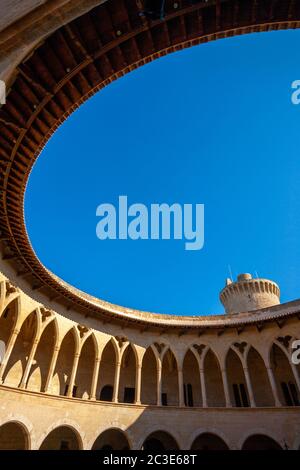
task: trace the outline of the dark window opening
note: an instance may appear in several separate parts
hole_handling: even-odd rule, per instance
[[[162,406],[168,406],[167,393],[162,393],[161,396],[161,400]]]
[[[247,394],[246,389],[244,384],[240,384],[240,389],[241,399],[243,407],[249,407],[249,403]]]
[[[289,382],[289,387],[292,398],[294,405],[295,406],[299,406],[300,404],[298,393],[296,385],[292,382]]]
[[[124,392],[124,403],[134,403],[135,399],[135,388],[131,387],[125,387]]]
[[[113,386],[111,385],[105,385],[102,389],[100,393],[100,400],[102,401],[106,401],[111,402],[113,398]]]
[[[233,384],[233,390],[235,405],[237,407],[249,407],[249,402],[245,386],[244,384]]]
[[[184,384],[184,400],[185,406],[193,407],[194,406],[193,401],[193,395],[192,384]]]
[[[281,382],[281,386],[286,406],[299,406],[300,404],[297,388],[293,382],[285,383],[287,382]]]
[[[70,450],[69,443],[69,441],[62,440],[60,444],[60,450]]]
[[[75,384],[73,387],[72,393],[72,397],[76,397],[77,389],[78,388]],[[69,388],[69,384],[66,384],[64,394],[64,396],[67,396]]]

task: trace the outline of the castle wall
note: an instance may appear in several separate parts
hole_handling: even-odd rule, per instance
[[[292,339],[300,337],[298,317],[292,316],[280,323],[270,322],[259,328],[254,325],[241,329],[231,328],[219,334],[219,330],[208,330],[200,336],[192,330],[183,335],[139,329],[133,326],[120,328],[114,323],[105,323],[95,318],[84,318],[77,313],[55,304],[52,309],[31,297],[0,274],[0,334],[6,345],[6,353],[0,366],[0,403],[0,424],[20,422],[28,434],[31,448],[39,448],[45,438],[50,435],[43,447],[66,445],[89,449],[102,431],[117,429],[125,433],[131,448],[140,448],[151,432],[169,433],[166,442],[173,437],[180,448],[188,448],[201,432],[218,435],[231,448],[239,448],[243,445],[242,436],[253,433],[272,437],[281,446],[294,447],[300,432],[299,411],[295,402],[289,405],[282,388],[283,382],[300,397],[300,385],[299,368],[291,363]],[[124,442],[111,431],[100,441],[115,446],[115,439],[124,449]],[[243,385],[248,403],[238,403],[234,387]],[[101,399],[101,392],[109,384],[112,395]],[[187,383],[192,387],[193,403],[187,401]],[[16,433],[15,446],[20,446],[20,436]],[[126,405],[126,388],[132,390]],[[56,432],[57,426],[65,426]],[[72,428],[73,441],[69,435]]]

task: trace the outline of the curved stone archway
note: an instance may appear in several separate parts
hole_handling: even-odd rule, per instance
[[[26,386],[27,390],[40,391],[44,391],[45,387],[52,356],[54,352],[54,348],[57,340],[58,333],[56,320],[53,320],[47,325],[42,334],[40,338],[34,358],[33,364],[31,365]]]
[[[21,328],[4,371],[3,378],[3,383],[9,386],[18,387],[21,382],[33,344],[37,331],[38,325],[37,312],[33,311],[24,321]]]
[[[98,436],[93,445],[91,450],[104,450],[108,451],[113,450],[129,450],[130,448],[128,440],[124,432],[119,429],[113,428],[106,430]]]
[[[136,374],[136,356],[132,344],[129,344],[126,348],[123,354],[121,362],[120,374],[119,387],[119,391],[118,396],[119,402],[128,403],[134,403],[135,399],[135,392],[136,384],[135,386]]]
[[[222,377],[220,365],[217,357],[213,351],[209,348],[205,356],[203,365],[205,378],[205,383],[207,398],[207,403],[209,407],[220,407],[225,406],[225,398]]]
[[[201,451],[199,450],[216,451],[220,451],[229,450],[229,449],[226,443],[218,436],[214,434],[210,433],[204,433],[200,435],[194,440],[190,450]]]
[[[259,434],[254,434],[256,435],[249,436],[244,443],[242,447],[242,450],[249,450],[253,451],[260,450],[282,450],[282,447],[273,439],[265,435]]]
[[[252,345],[248,352],[247,359],[247,363],[248,369],[254,396],[255,403],[257,407],[267,407],[274,406],[274,398],[272,390],[268,376],[267,371],[263,358],[255,348]]]
[[[75,429],[70,426],[63,425],[58,427],[57,427],[50,432],[45,438],[40,446],[40,450],[82,450],[82,444],[81,439],[78,433]]]
[[[143,450],[152,451],[179,450],[179,447],[173,436],[165,431],[155,431],[148,436],[144,441],[142,448]]]
[[[179,394],[178,371],[178,366],[176,358],[172,350],[169,348],[165,353],[162,362],[162,384],[161,388],[162,392],[161,401],[164,406],[179,406]]]
[[[11,421],[3,424],[0,427],[0,450],[28,450],[30,447],[29,443],[30,443],[29,433],[23,424],[15,421]]]
[[[157,404],[157,361],[151,346],[149,346],[146,351],[143,357],[142,365],[141,388],[141,402],[144,404],[154,405]]]
[[[300,406],[300,397],[295,380],[295,377],[293,373],[292,368],[287,355],[283,348],[279,347],[275,342],[272,346],[270,353],[270,360],[272,368],[274,372],[274,376],[276,383],[278,396],[283,406]]]

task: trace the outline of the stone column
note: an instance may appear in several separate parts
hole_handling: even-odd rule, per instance
[[[276,384],[272,368],[271,366],[268,366],[267,369],[268,376],[272,391],[275,402],[275,406],[277,407],[281,407],[282,405],[279,398]]]
[[[97,357],[95,360],[95,362],[93,372],[92,382],[91,387],[90,400],[96,400],[96,395],[98,379],[99,375],[100,365],[101,358]]]
[[[3,376],[5,369],[10,357],[17,338],[19,333],[19,329],[14,329],[9,340],[5,354],[2,362],[0,368],[0,383],[3,383]]]
[[[138,363],[136,369],[136,379],[135,398],[135,404],[141,404],[141,382],[142,368],[142,364]]]
[[[229,388],[228,383],[227,374],[225,369],[222,369],[221,374],[222,372],[222,378],[224,390],[225,397],[226,407],[232,407],[231,401],[230,398]]]
[[[179,405],[180,407],[184,407],[185,405],[184,401],[183,378],[183,374],[182,369],[178,369],[178,378],[179,396]]]
[[[250,404],[251,407],[256,407],[256,405],[254,397],[252,385],[250,377],[248,368],[247,367],[243,367],[248,392],[249,396]]]
[[[200,381],[201,385],[202,401],[202,405],[203,407],[207,407],[208,406],[207,403],[206,389],[205,378],[204,371],[201,367],[200,370]]]
[[[80,353],[76,353],[74,356],[74,360],[71,374],[70,378],[69,383],[67,394],[68,397],[72,397],[74,384],[78,367],[79,360],[80,356]]]
[[[161,406],[162,404],[161,396],[162,394],[162,368],[161,361],[157,366],[157,406]]]
[[[21,382],[19,386],[21,388],[26,388],[26,386],[28,378],[31,368],[32,364],[36,351],[40,338],[36,338],[33,343],[27,362],[23,375]]]
[[[120,373],[121,362],[117,360],[115,371],[114,384],[113,397],[112,401],[115,403],[119,403],[118,402],[119,385]]]
[[[60,349],[60,345],[56,345],[54,348],[53,354],[50,365],[47,377],[46,382],[44,389],[44,392],[47,393],[51,385],[52,379],[56,365],[58,356]]]

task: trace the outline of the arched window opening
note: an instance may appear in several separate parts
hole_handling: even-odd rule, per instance
[[[76,386],[77,387],[75,391],[73,390],[74,395],[80,398],[87,399],[90,397],[92,384],[92,380],[95,362],[96,354],[94,338],[91,334],[85,342],[82,348],[78,365],[75,382]]]
[[[248,437],[244,444],[242,448],[242,450],[254,451],[259,450],[282,450],[281,446],[274,440],[271,438],[267,436],[263,435],[254,435],[249,437]]]
[[[194,406],[198,407],[202,406],[202,395],[200,377],[200,372],[198,363],[195,356],[191,350],[188,350],[184,357],[183,366],[183,382],[184,400],[185,406],[193,407]]]
[[[179,449],[177,444],[175,440],[169,433],[162,431],[156,431],[148,436],[145,440],[142,446],[142,450],[153,451],[162,451],[177,450]]]
[[[249,400],[247,388],[243,368],[241,361],[236,352],[231,349],[228,352],[226,359],[226,370],[228,381],[230,396],[232,404],[237,407],[249,407]]]
[[[191,447],[191,450],[198,451],[220,451],[229,450],[227,445],[220,437],[210,433],[204,433],[200,435],[199,435],[194,441]]]
[[[119,402],[128,403],[135,403],[135,391],[136,369],[136,361],[135,354],[133,350],[132,345],[128,345],[126,349],[123,354],[121,365],[120,373],[119,396]]]
[[[7,350],[7,348],[8,344],[15,326],[17,318],[18,301],[14,300],[6,307],[0,318],[0,341],[4,341],[3,342]]]
[[[178,406],[179,404],[178,374],[177,363],[176,359],[172,351],[169,349],[165,354],[163,359],[162,368],[162,395],[161,399],[163,406]]]
[[[106,345],[102,353],[99,370],[99,373],[96,396],[102,401],[101,395],[104,388],[109,384],[114,384],[116,364],[116,352],[112,340],[110,340]],[[111,399],[106,401],[112,401],[113,391],[112,392]]]
[[[157,367],[156,358],[153,351],[150,346],[146,351],[144,355],[142,364],[141,385],[141,402],[144,404],[155,405],[157,402]]]
[[[125,434],[121,430],[115,429],[108,429],[98,436],[93,445],[91,450],[102,450],[106,451],[117,450],[129,450],[130,448],[129,443]]]
[[[219,363],[214,353],[210,349],[206,355],[204,361],[204,373],[206,388],[207,399],[207,403],[209,407],[221,407],[225,406],[225,398],[222,377],[220,368]]]
[[[16,422],[11,422],[3,424],[0,428],[0,450],[28,450],[29,446],[29,439],[28,434],[25,429],[22,425]]]
[[[60,426],[53,430],[48,435],[44,440],[39,450],[80,450],[82,447],[82,445],[76,431],[68,426]]]
[[[29,376],[27,383],[27,389],[35,391],[43,391],[45,387],[48,374],[52,358],[57,337],[57,333],[54,320],[47,325],[43,332],[39,342],[31,368]]]
[[[58,395],[67,395],[69,390],[69,383],[73,367],[75,352],[75,338],[73,329],[71,329],[65,336],[61,344],[58,356],[54,373],[52,379],[50,387],[49,392]],[[72,396],[76,396],[76,384],[72,391]]]
[[[36,312],[32,312],[24,321],[21,328],[9,359],[8,363],[7,363],[3,377],[3,383],[10,386],[17,387],[20,383],[24,373],[25,369],[31,350],[33,346],[33,341],[35,337],[37,329],[37,316]]]
[[[265,364],[262,358],[256,349],[251,347],[248,353],[247,360],[247,364],[254,397],[255,405],[258,407],[263,407],[274,406],[274,397],[272,391]]]
[[[275,380],[280,401],[285,406],[299,406],[299,391],[295,383],[295,378],[289,361],[286,355],[278,345],[273,344],[270,355],[271,364]]]

